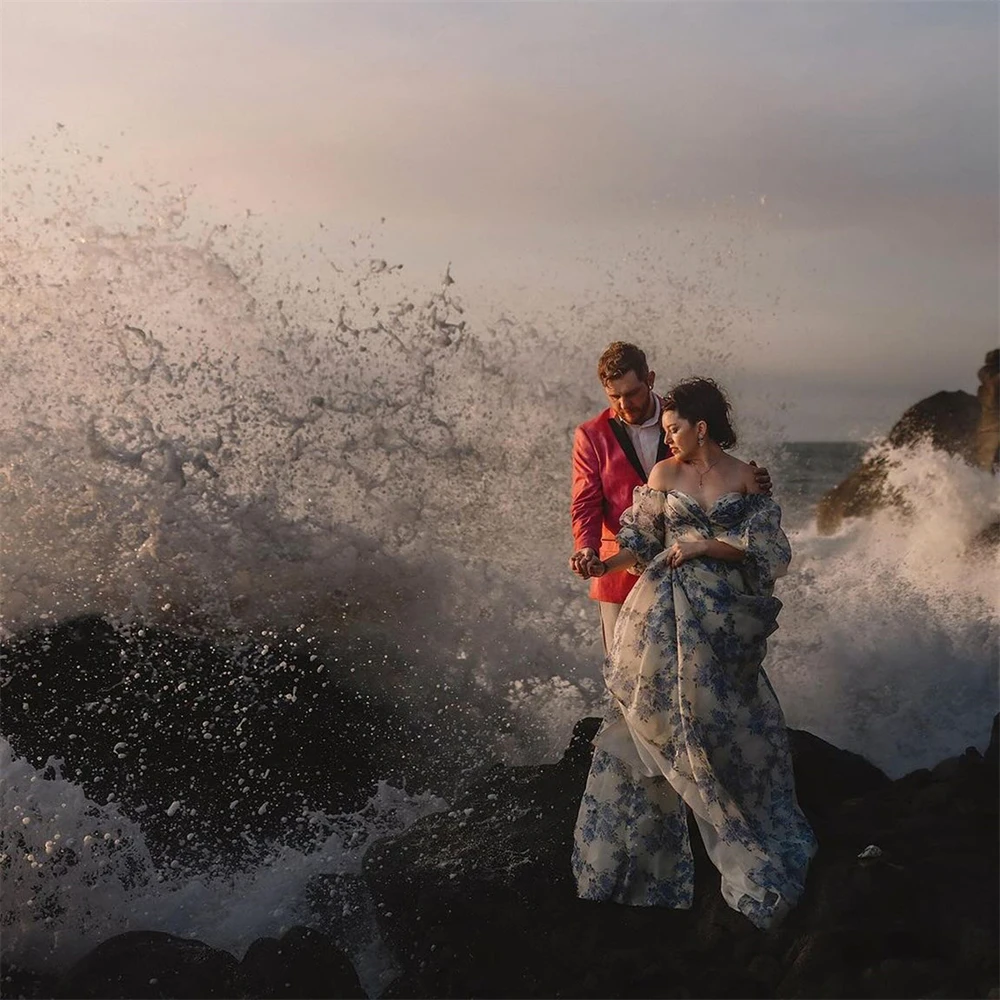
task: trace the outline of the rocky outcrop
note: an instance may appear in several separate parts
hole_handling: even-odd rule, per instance
[[[915,404],[905,412],[889,433],[887,440],[892,447],[905,447],[928,437],[934,448],[962,457],[973,464],[975,457],[975,439],[980,417],[980,405],[976,397],[958,389],[958,391],[941,391]]]
[[[998,719],[984,755],[975,749],[892,782],[869,762],[802,731],[790,731],[799,799],[817,834],[820,850],[811,867],[804,897],[781,926],[763,933],[721,900],[718,876],[692,827],[696,866],[696,903],[690,911],[598,904],[577,899],[569,869],[572,832],[599,720],[579,722],[568,750],[558,764],[490,768],[446,811],[424,818],[401,835],[373,844],[364,861],[363,882],[355,876],[319,876],[308,893],[314,924],[333,933],[301,927],[254,943],[241,961],[203,943],[152,932],[132,932],[107,940],[60,977],[5,968],[0,976],[5,997],[361,997],[363,993],[338,941],[361,932],[367,941],[376,923],[399,974],[384,997],[667,997],[686,998],[997,997],[998,967]]]
[[[989,469],[995,464],[999,438],[997,394],[1000,380],[997,370],[1000,352],[991,350],[978,374],[981,384],[977,397],[963,391],[942,391],[920,401],[906,411],[893,427],[885,442],[888,448],[905,447],[926,439],[937,449],[962,458],[970,464]],[[905,506],[905,496],[889,487],[887,480],[887,455],[877,453],[868,457],[842,482],[824,495],[817,506],[816,521],[818,530],[830,534],[839,528],[845,518],[867,516],[879,509],[889,506]]]
[[[980,406],[977,398],[963,391],[937,393],[919,402],[907,410],[891,430],[886,442],[891,447],[904,447],[927,437],[935,448],[971,461],[975,459],[977,429],[980,417]],[[846,479],[823,496],[818,505],[816,515],[817,528],[825,534],[838,530],[844,518],[867,516],[885,506],[902,506],[905,500],[901,493],[889,487],[886,476],[888,459],[883,453],[867,457]]]
[[[976,438],[976,463],[979,467],[996,469],[1000,461],[1000,349],[994,349],[987,354],[984,365],[978,372],[980,386],[977,395],[981,409]]]
[[[371,846],[362,873],[317,878],[307,894],[313,925],[253,944],[242,961],[199,942],[141,930],[109,940],[63,976],[2,965],[0,991],[4,997],[308,997],[362,995],[344,954],[360,955],[380,933],[400,974],[386,996],[966,997],[987,995],[997,984],[997,729],[984,757],[973,750],[893,782],[865,760],[803,732],[790,732],[799,798],[821,842],[804,898],[783,927],[763,934],[726,906],[718,892],[718,877],[693,834],[697,862],[696,903],[692,911],[645,910],[578,901],[568,867],[572,830],[589,763],[596,720],[583,720],[560,763],[488,769],[443,812],[423,819],[402,835]],[[113,792],[126,808],[150,801],[142,826],[152,845],[169,856],[177,850],[167,807],[176,794],[166,781],[183,782],[199,816],[225,815],[198,837],[210,846],[244,824],[278,837],[288,831],[250,804],[225,812],[247,764],[239,742],[258,739],[278,781],[268,789],[275,803],[285,783],[315,782],[316,795],[337,809],[358,801],[406,747],[427,758],[433,734],[392,706],[323,676],[309,646],[232,651],[157,629],[118,630],[102,619],[81,619],[7,640],[0,648],[4,663],[4,729],[20,752],[42,760],[57,750],[98,802]],[[242,728],[213,726],[226,697],[240,698]],[[389,747],[372,744],[372,727],[393,735]],[[158,763],[148,776],[139,768],[145,758]]]
[[[86,616],[18,634],[0,642],[0,682],[3,686],[3,732],[17,755],[43,761],[54,754],[93,801],[118,801],[126,814],[138,816],[153,856],[197,864],[205,852],[237,861],[237,853],[254,849],[238,835],[241,829],[261,840],[283,838],[303,829],[295,821],[306,805],[339,814],[363,807],[381,779],[412,789],[447,786],[446,773],[463,765],[458,754],[441,754],[442,735],[408,710],[402,698],[392,701],[350,681],[356,664],[366,671],[365,680],[379,669],[383,656],[365,645],[324,648],[293,635],[230,645],[147,625],[124,627],[99,616]]]
[[[60,977],[36,973],[32,974],[7,967],[1,979],[4,997],[113,1000],[224,998],[362,998],[366,996],[348,959],[327,936],[307,927],[293,927],[280,938],[262,938],[252,944],[241,962],[227,952],[210,947],[202,942],[155,931],[136,931],[120,934],[98,945]]]
[[[824,534],[831,534],[839,529],[845,518],[864,517],[887,505],[901,503],[902,497],[897,493],[892,493],[887,487],[886,458],[882,455],[868,456],[839,484],[824,495],[817,505],[816,516],[817,529]]]
[[[997,776],[995,747],[984,758],[972,747],[961,756],[892,782],[866,761],[804,733],[792,733],[799,796],[821,842],[802,902],[781,927],[762,933],[725,905],[718,891],[718,877],[693,830],[697,870],[695,907],[688,912],[598,904],[577,900],[568,867],[572,830],[585,779],[596,720],[583,720],[564,759],[555,765],[494,769],[448,811],[424,819],[399,836],[372,846],[363,868],[383,933],[402,971],[386,997],[986,997],[998,982]]]
[[[322,998],[326,997],[361,998],[366,995],[349,960],[327,936],[307,927],[293,927],[280,938],[261,938],[251,945],[239,966],[238,979],[243,996],[255,998]]]
[[[56,986],[56,998],[219,998],[237,996],[237,960],[230,954],[210,947],[199,941],[181,938],[165,933],[146,931],[135,931],[118,935],[100,944],[76,963]]]

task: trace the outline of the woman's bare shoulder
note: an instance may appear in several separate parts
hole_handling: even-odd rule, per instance
[[[668,458],[655,464],[650,471],[648,482],[649,487],[661,491],[666,491],[676,486],[677,472],[679,461],[674,458]]]
[[[762,492],[756,477],[757,467],[728,455],[732,463],[730,467],[734,483],[737,479],[741,487],[740,491],[746,494],[758,494]]]

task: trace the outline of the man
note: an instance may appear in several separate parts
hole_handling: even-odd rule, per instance
[[[590,566],[617,553],[619,547],[616,540],[623,512],[631,506],[634,487],[645,484],[653,464],[670,456],[661,425],[661,400],[653,391],[655,373],[649,369],[644,351],[632,344],[617,341],[610,344],[599,358],[597,372],[611,405],[607,410],[576,428],[573,445],[571,517],[575,548],[569,566],[579,575],[590,580],[590,597],[599,602],[604,645],[607,651],[621,606],[638,578],[627,572],[590,577]],[[762,489],[769,494],[771,485],[767,470],[759,469],[756,477]]]

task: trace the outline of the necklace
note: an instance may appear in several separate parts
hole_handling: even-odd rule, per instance
[[[721,455],[720,458],[718,458],[707,467],[703,472],[699,472],[699,488],[702,488],[704,476],[708,474],[718,463],[721,459]]]

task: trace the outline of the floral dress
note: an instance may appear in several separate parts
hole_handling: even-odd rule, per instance
[[[723,898],[760,928],[768,926],[794,905],[803,890],[808,864],[816,849],[814,836],[797,803],[785,723],[778,701],[761,665],[782,603],[772,595],[773,581],[786,572],[791,550],[780,525],[780,509],[768,496],[727,493],[706,510],[681,491],[662,492],[645,486],[636,488],[632,506],[622,518],[618,542],[635,553],[640,578],[622,607],[603,672],[612,703],[595,742],[595,751],[575,830],[572,866],[581,898],[686,909],[693,901],[694,871],[684,805],[692,810],[709,856],[720,872]],[[701,557],[670,568],[664,551],[675,541],[714,537],[746,552],[740,564]]]

